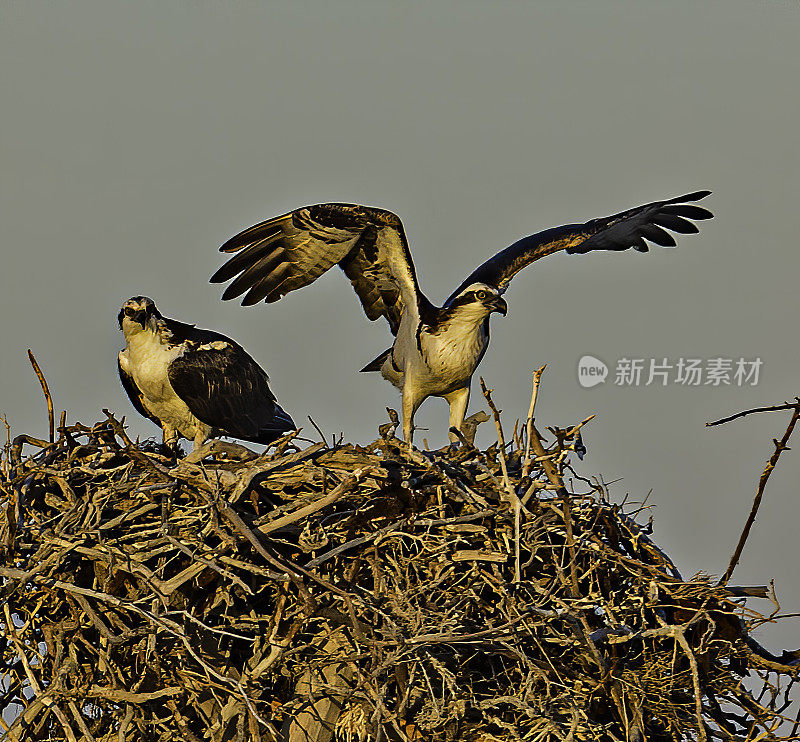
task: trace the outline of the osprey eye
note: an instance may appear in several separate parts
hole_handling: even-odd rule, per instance
[[[489,295],[487,291],[481,290],[482,291],[478,291],[476,295],[479,300],[485,300]]]

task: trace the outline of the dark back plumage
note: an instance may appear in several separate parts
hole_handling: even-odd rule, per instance
[[[295,427],[291,418],[278,404],[270,388],[268,375],[240,345],[225,335],[171,320],[164,321],[173,334],[174,342],[184,344],[185,352],[170,364],[168,375],[172,387],[198,419],[227,435],[257,443],[269,443]]]

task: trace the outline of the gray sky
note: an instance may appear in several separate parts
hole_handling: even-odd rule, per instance
[[[538,408],[539,423],[565,425],[597,412],[585,435],[589,453],[578,470],[614,481],[612,496],[640,500],[652,489],[657,539],[685,572],[722,573],[740,532],[761,470],[786,422],[785,414],[754,417],[708,430],[705,420],[800,394],[796,332],[798,253],[799,6],[780,2],[405,2],[135,3],[74,1],[66,3],[0,1],[2,273],[0,279],[3,352],[0,358],[0,407],[17,433],[43,434],[47,425],[40,391],[25,354],[32,347],[69,421],[95,422],[105,406],[127,416],[134,434],[155,436],[157,429],[134,413],[118,383],[114,358],[123,341],[115,320],[121,302],[133,294],[151,295],[164,314],[233,335],[267,368],[282,405],[300,422],[310,413],[324,430],[367,443],[399,395],[378,376],[356,371],[390,344],[386,325],[367,322],[345,278],[335,272],[276,304],[246,309],[218,301],[222,289],[207,282],[222,260],[216,247],[243,227],[301,205],[328,200],[359,202],[394,209],[404,220],[424,291],[439,302],[480,262],[522,235],[706,187],[715,191],[706,203],[718,217],[673,250],[550,258],[518,275],[507,294],[510,316],[493,318],[492,343],[480,369],[510,425],[527,412],[531,369],[548,362]],[[734,582],[759,585],[774,577],[785,611],[800,611],[796,545],[800,443],[778,465]],[[621,358],[762,358],[761,379],[756,387],[615,386],[614,365]],[[613,368],[605,384],[585,390],[576,383],[577,360],[592,353]],[[446,407],[430,399],[417,416],[432,446],[446,441]],[[800,647],[800,621],[763,631],[770,646]]]

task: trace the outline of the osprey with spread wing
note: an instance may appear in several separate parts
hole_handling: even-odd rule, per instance
[[[471,379],[489,344],[489,315],[495,311],[505,315],[508,309],[503,295],[513,277],[530,263],[560,250],[572,255],[598,250],[648,250],[647,241],[663,246],[676,245],[670,231],[687,234],[699,231],[693,222],[713,217],[708,210],[692,204],[709,195],[709,191],[698,192],[641,206],[614,215],[550,229],[521,239],[490,258],[469,275],[440,308],[429,301],[420,289],[400,217],[383,209],[339,203],[308,206],[258,224],[229,239],[219,250],[235,254],[210,279],[216,283],[231,281],[222,295],[227,300],[244,294],[242,305],[274,302],[290,292],[309,284],[337,264],[350,280],[370,321],[385,316],[395,340],[392,346],[361,370],[376,371],[402,391],[403,435],[411,443],[414,413],[428,396],[443,396],[450,405],[450,427],[461,428],[469,400]]]

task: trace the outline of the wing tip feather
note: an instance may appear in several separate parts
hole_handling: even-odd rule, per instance
[[[712,191],[707,189],[702,189],[679,196],[667,200],[661,203],[667,204],[689,202],[693,202],[701,200],[712,194]]]

